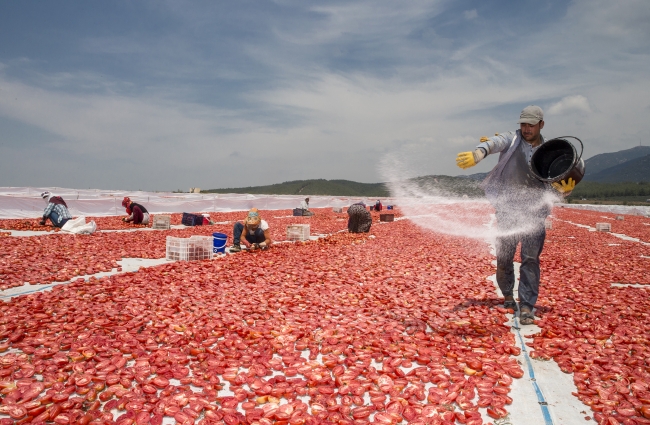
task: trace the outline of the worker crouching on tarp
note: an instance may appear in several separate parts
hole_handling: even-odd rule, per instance
[[[366,208],[366,206],[362,201],[357,203],[353,204],[348,208],[347,213],[349,217],[348,222],[348,231],[351,233],[365,233],[369,232],[372,222],[372,217],[370,213]]]
[[[312,216],[313,214],[313,212],[309,211],[309,199],[308,197],[301,201],[300,209],[302,209],[302,216]]]
[[[150,216],[148,212],[145,207],[139,204],[132,201],[127,197],[125,197],[122,202],[122,206],[126,208],[126,212],[129,216],[122,219],[125,222],[133,222],[133,224],[141,224],[148,225]]]
[[[45,225],[48,217],[54,226],[60,228],[72,217],[64,200],[60,196],[56,196],[46,191],[41,194],[41,197],[46,201],[47,205],[44,211],[43,216],[40,222],[40,225]]]
[[[241,251],[241,245],[242,241],[250,250],[263,249],[267,249],[272,243],[270,236],[270,232],[268,223],[260,217],[258,209],[253,207],[249,212],[243,224],[240,222],[235,223],[233,233],[233,245],[230,249],[230,252],[237,252]],[[244,235],[244,241],[241,240],[242,234]]]
[[[468,168],[473,166],[489,154],[500,153],[498,163],[485,179],[482,185],[490,202],[495,207],[498,235],[496,242],[497,270],[496,275],[497,282],[504,296],[504,307],[516,310],[518,306],[513,296],[515,278],[513,260],[518,243],[521,243],[521,262],[518,292],[519,297],[520,323],[524,325],[534,324],[533,309],[538,297],[540,280],[540,256],[545,242],[545,232],[544,221],[550,212],[553,201],[557,199],[557,191],[567,197],[575,185],[572,179],[551,185],[538,180],[532,176],[528,165],[533,153],[546,141],[540,132],[544,125],[542,109],[537,106],[528,106],[521,112],[519,121],[520,129],[515,132],[509,132],[490,137],[482,137],[475,151],[459,153],[456,160],[459,167]]]

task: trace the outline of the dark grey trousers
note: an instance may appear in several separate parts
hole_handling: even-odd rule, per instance
[[[504,296],[512,296],[515,280],[513,260],[517,246],[521,242],[521,249],[520,254],[521,258],[520,275],[518,293],[521,306],[526,306],[532,309],[536,302],[539,294],[540,272],[539,258],[543,249],[545,238],[545,230],[543,225],[525,234],[518,234],[498,237],[496,241],[497,271],[496,276],[497,282]]]

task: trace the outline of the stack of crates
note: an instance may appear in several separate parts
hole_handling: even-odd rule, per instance
[[[166,259],[173,261],[187,261],[211,259],[213,258],[213,237],[209,236],[192,236],[189,238],[180,238],[169,236],[166,237]]]
[[[596,230],[600,232],[611,232],[611,224],[609,223],[596,223]]]
[[[167,215],[154,215],[153,218],[152,227],[153,229],[168,230],[170,229],[171,220],[171,216]]]
[[[302,241],[309,240],[310,236],[310,224],[294,224],[287,226],[287,240],[292,241]]]

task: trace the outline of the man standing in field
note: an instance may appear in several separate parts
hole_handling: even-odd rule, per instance
[[[504,307],[516,311],[518,307],[513,295],[515,279],[513,261],[517,245],[521,243],[521,257],[520,278],[518,290],[519,297],[520,323],[526,325],[534,323],[533,309],[539,294],[540,271],[539,260],[544,245],[545,235],[544,220],[550,213],[556,193],[549,197],[551,186],[532,176],[528,165],[533,154],[546,140],[540,133],[544,126],[543,112],[540,107],[531,105],[522,110],[519,121],[520,129],[515,131],[482,138],[474,151],[459,153],[456,160],[459,167],[464,169],[474,166],[489,154],[500,153],[499,161],[483,182],[483,187],[489,200],[496,210],[498,236],[496,240],[497,274],[497,282],[504,296]],[[567,196],[576,184],[570,178],[568,182],[552,183],[555,190]]]

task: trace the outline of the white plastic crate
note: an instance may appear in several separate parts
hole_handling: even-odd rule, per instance
[[[616,216],[616,220],[622,221],[623,219],[624,221],[624,216],[620,215],[618,216]]]
[[[334,213],[341,213],[343,212],[341,207],[334,207],[333,210]]]
[[[552,224],[553,224],[552,220],[547,218],[548,219],[545,219],[544,225],[546,230],[552,230],[553,226]]]
[[[152,228],[155,229],[167,230],[170,229],[171,221],[171,216],[167,215],[154,215],[153,218]]]
[[[180,238],[169,236],[166,237],[166,259],[176,261],[188,261],[209,259],[213,259],[213,237],[209,236],[192,236],[189,238]]]
[[[596,223],[596,230],[600,232],[611,232],[611,223]]]
[[[287,226],[287,240],[292,241],[300,241],[309,240],[310,234],[310,224],[294,224]]]

